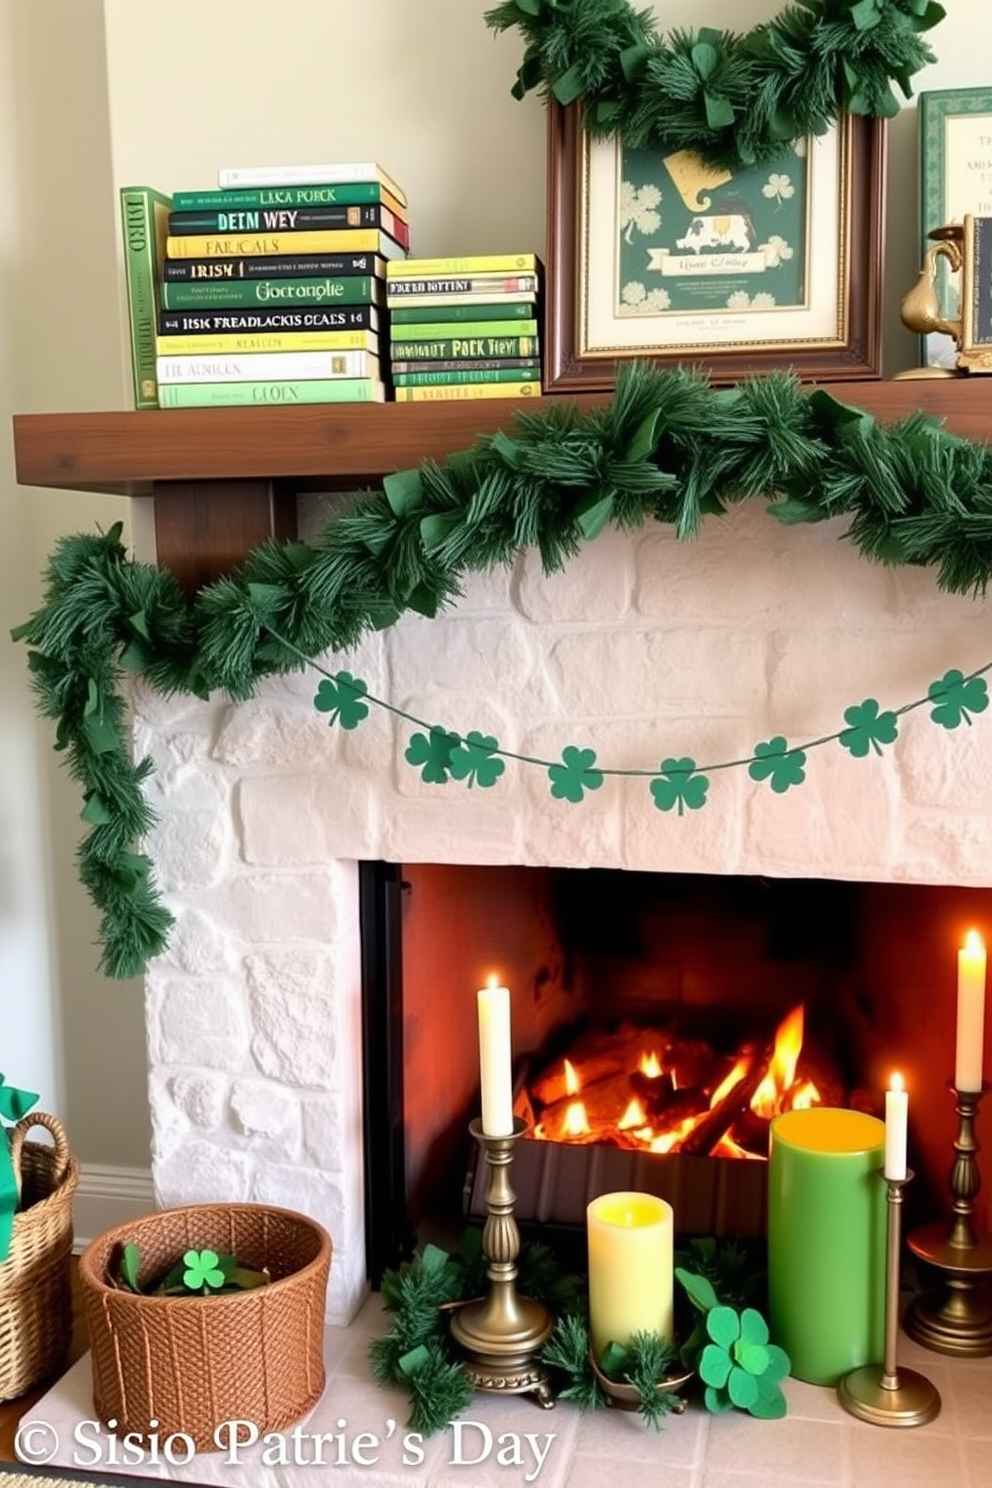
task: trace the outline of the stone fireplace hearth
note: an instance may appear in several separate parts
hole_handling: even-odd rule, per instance
[[[900,719],[900,739],[882,758],[855,759],[834,744],[810,753],[805,785],[778,796],[739,769],[713,773],[707,807],[681,816],[656,809],[644,779],[609,779],[580,805],[551,799],[544,771],[511,762],[494,789],[426,785],[402,757],[412,727],[377,708],[353,734],[329,728],[310,703],[319,677],[313,671],[269,682],[245,705],[165,700],[143,689],[135,695],[135,748],[156,761],[149,795],[161,818],[148,846],[178,926],[146,979],[155,1190],[161,1204],[248,1198],[302,1209],[326,1223],[335,1241],[329,1317],[350,1321],[366,1290],[362,1162],[358,861],[546,864],[992,888],[992,774],[987,767],[992,717],[946,732],[921,708]],[[929,572],[871,566],[843,541],[841,524],[784,530],[754,503],[706,526],[699,541],[679,545],[665,529],[602,536],[561,574],[545,579],[535,553],[524,556],[512,571],[470,577],[460,606],[434,622],[411,616],[327,664],[365,678],[370,692],[428,721],[495,735],[506,749],[556,760],[568,744],[594,748],[602,767],[655,769],[663,756],[691,756],[701,764],[749,756],[756,741],[782,734],[794,745],[837,730],[845,708],[870,696],[893,708],[917,698],[951,666],[967,672],[992,658],[985,602],[939,593]],[[942,1087],[953,1066],[953,945],[948,945],[943,1017],[926,1058],[911,1050],[912,1011],[891,1027],[892,1059],[904,1063],[910,1084]]]

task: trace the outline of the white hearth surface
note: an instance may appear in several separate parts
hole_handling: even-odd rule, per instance
[[[901,1335],[898,1361],[927,1375],[941,1392],[942,1410],[934,1422],[916,1429],[881,1429],[853,1419],[838,1405],[835,1390],[785,1381],[790,1413],[783,1421],[761,1422],[736,1412],[715,1418],[693,1404],[683,1416],[670,1416],[659,1433],[645,1427],[639,1416],[610,1410],[583,1415],[565,1401],[545,1412],[531,1398],[476,1395],[454,1431],[451,1426],[422,1443],[421,1456],[404,1448],[408,1402],[402,1392],[380,1388],[368,1379],[368,1340],[386,1326],[378,1297],[371,1297],[349,1327],[328,1327],[326,1337],[327,1387],[311,1414],[267,1450],[285,1456],[286,1465],[266,1465],[260,1443],[231,1460],[225,1452],[200,1455],[185,1467],[110,1461],[111,1438],[79,1423],[93,1420],[90,1363],[85,1355],[29,1413],[36,1462],[234,1488],[304,1488],[304,1484],[392,1485],[396,1488],[511,1488],[534,1483],[543,1488],[610,1488],[627,1470],[658,1488],[894,1488],[992,1488],[992,1359],[958,1360],[926,1351]],[[322,1466],[315,1463],[317,1434],[326,1432]]]

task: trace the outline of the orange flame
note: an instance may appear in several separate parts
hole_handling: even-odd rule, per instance
[[[749,1067],[747,1059],[741,1056],[728,1074],[714,1091],[710,1099],[710,1108],[713,1109],[718,1103],[738,1082],[746,1073]]]
[[[634,1096],[629,1103],[623,1115],[617,1124],[619,1130],[628,1130],[645,1127],[646,1122],[646,1116],[642,1105],[638,1098]]]
[[[662,1066],[656,1052],[652,1051],[641,1055],[639,1063],[639,1070],[645,1077],[654,1079],[658,1078],[663,1074]]]
[[[649,1144],[650,1151],[657,1153],[668,1153],[679,1139],[688,1133],[697,1123],[698,1117],[687,1117],[677,1127],[653,1137]]]
[[[580,1100],[574,1100],[569,1103],[562,1125],[562,1135],[568,1137],[577,1137],[590,1134],[591,1130],[589,1125],[584,1103]]]
[[[774,1050],[768,1072],[752,1098],[751,1109],[764,1119],[770,1120],[782,1109],[782,1097],[791,1087],[794,1082],[797,1063],[802,1048],[804,1029],[804,1009],[801,1003],[785,1017],[776,1031]]]
[[[567,1058],[564,1060],[565,1090],[567,1095],[573,1096],[577,1094],[581,1088],[581,1082],[577,1072],[571,1062]]]
[[[820,1094],[817,1086],[808,1080],[797,1085],[789,1094],[789,1105],[792,1110],[808,1109],[812,1106],[820,1103]]]

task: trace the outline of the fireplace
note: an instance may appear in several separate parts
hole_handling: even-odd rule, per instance
[[[813,1104],[842,1105],[884,1116],[883,1090],[899,1043],[901,1067],[913,1079],[916,1120],[911,1158],[919,1180],[909,1195],[911,1220],[942,1203],[949,1152],[931,1134],[943,1124],[945,1094],[922,1078],[940,1022],[927,1015],[928,988],[946,974],[941,955],[986,908],[982,895],[951,887],[887,886],[849,881],[538,867],[362,864],[363,931],[376,951],[366,958],[365,1011],[367,1241],[373,1280],[426,1239],[449,1243],[485,1215],[486,1171],[466,1127],[479,1108],[475,1007],[471,989],[492,974],[512,986],[517,1110],[529,1127],[514,1156],[516,1216],[525,1234],[557,1235],[570,1252],[590,1199],[606,1191],[637,1187],[671,1201],[683,1235],[714,1234],[749,1239],[764,1235],[769,1122],[779,1112]],[[919,1036],[907,1035],[901,1006],[909,1001]]]
[[[378,709],[354,732],[331,731],[313,708],[314,672],[269,681],[248,704],[134,694],[136,750],[157,764],[149,794],[161,820],[147,844],[178,926],[146,979],[154,1179],[160,1203],[246,1197],[300,1208],[325,1222],[335,1239],[329,1314],[341,1322],[353,1315],[367,1287],[363,1054],[361,862],[581,869],[787,881],[866,885],[876,938],[860,965],[871,998],[861,1079],[878,1090],[889,1071],[901,1067],[911,1090],[911,1138],[937,1180],[949,1164],[954,1112],[943,1084],[953,1071],[955,948],[967,923],[992,926],[992,796],[986,716],[951,733],[931,723],[924,707],[901,718],[899,741],[880,758],[855,759],[835,745],[809,754],[806,785],[779,796],[738,769],[714,775],[706,809],[683,815],[658,811],[643,780],[611,778],[579,805],[551,797],[546,771],[511,762],[494,788],[428,784],[403,758],[413,726]],[[951,666],[968,671],[988,661],[988,625],[982,602],[938,593],[929,573],[871,565],[853,554],[835,522],[808,530],[782,529],[753,503],[708,524],[697,541],[679,545],[666,530],[601,535],[561,575],[543,577],[536,554],[522,556],[512,571],[473,576],[452,613],[430,621],[412,615],[327,664],[363,677],[371,693],[429,722],[493,735],[518,754],[556,760],[568,744],[595,749],[602,765],[652,770],[665,755],[724,761],[748,756],[756,742],[780,733],[794,743],[834,731],[847,707],[871,696],[891,708],[920,697]],[[523,991],[539,1011],[553,1004],[557,968],[542,955]],[[473,1020],[474,969],[459,1016]],[[482,974],[501,953],[479,945]]]

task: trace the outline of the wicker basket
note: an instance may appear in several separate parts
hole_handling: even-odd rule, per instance
[[[326,1383],[323,1353],[326,1290],[331,1258],[331,1238],[317,1222],[289,1210],[249,1204],[214,1204],[167,1209],[119,1226],[96,1238],[80,1255],[79,1274],[90,1338],[95,1410],[102,1421],[116,1420],[116,1431],[148,1436],[153,1420],[160,1437],[184,1431],[200,1452],[219,1449],[213,1432],[225,1420],[251,1420],[261,1433],[279,1431],[300,1419],[318,1400]],[[139,1283],[164,1273],[190,1248],[232,1254],[247,1268],[268,1268],[273,1282],[251,1290],[207,1296],[146,1296],[119,1289],[110,1281],[123,1245],[133,1241],[140,1249]]]
[[[79,1178],[79,1165],[71,1153],[62,1123],[46,1113],[29,1113],[10,1132],[11,1159],[20,1189],[20,1207],[14,1218],[10,1251],[0,1266],[0,1401],[16,1398],[59,1368],[72,1340],[73,1320],[70,1260],[73,1241],[72,1203]],[[36,1125],[48,1129],[54,1143],[26,1141],[27,1133]]]

